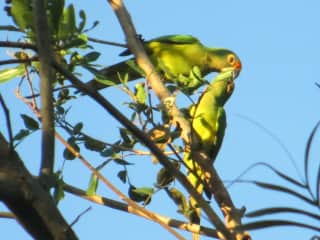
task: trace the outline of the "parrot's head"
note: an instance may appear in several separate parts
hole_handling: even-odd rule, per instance
[[[224,72],[232,70],[235,72],[235,73],[236,78],[239,74],[241,70],[242,66],[241,62],[238,56],[233,52],[227,49],[215,48],[211,48],[209,51],[208,58],[207,60],[211,69],[216,71],[219,72]]]

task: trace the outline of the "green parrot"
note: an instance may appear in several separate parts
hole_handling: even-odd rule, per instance
[[[202,77],[212,72],[222,72],[230,68],[234,68],[238,74],[241,69],[241,63],[237,55],[230,50],[219,48],[210,48],[205,46],[196,38],[190,35],[168,35],[144,42],[144,46],[146,51],[157,71],[163,75],[165,82],[175,83],[183,90],[184,88],[187,92],[191,92],[205,83]],[[120,84],[119,75],[124,76],[127,72],[129,81],[137,79],[144,76],[143,72],[136,63],[134,58],[132,58],[100,70],[98,75],[110,82],[110,81],[116,84]],[[88,86],[98,90],[109,86],[95,79],[88,82]],[[126,56],[131,54],[128,49],[119,55]]]
[[[222,143],[226,126],[226,116],[224,108],[224,105],[233,92],[235,75],[233,69],[219,74],[214,78],[200,97],[198,102],[190,108],[190,114],[192,130],[191,137],[192,142],[196,142],[196,144],[191,144],[191,151],[187,151],[184,157],[184,160],[189,170],[187,178],[200,194],[204,191],[204,187],[201,182],[206,180],[207,176],[196,160],[192,159],[192,152],[202,150],[208,157],[210,162],[208,164],[212,165],[217,155]],[[199,224],[200,222],[200,209],[195,200],[190,196],[190,210],[189,217],[191,222]],[[193,239],[199,239],[198,234],[194,234]]]

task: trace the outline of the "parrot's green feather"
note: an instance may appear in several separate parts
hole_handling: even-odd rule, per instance
[[[168,35],[156,38],[153,39],[148,42],[159,42],[166,43],[183,44],[189,44],[200,43],[200,41],[198,39],[191,35],[184,35],[180,34],[182,35]]]
[[[202,77],[200,78],[195,77],[194,70],[196,67],[199,71],[201,76],[204,76],[212,72],[221,72],[229,68],[240,71],[241,67],[241,63],[236,54],[231,51],[226,49],[205,47],[198,39],[190,35],[168,35],[144,42],[144,46],[147,53],[158,72],[164,75],[164,81],[174,83],[191,92],[205,83]],[[134,59],[130,59],[102,69],[99,74],[104,74],[105,78],[119,84],[120,82],[118,78],[119,73],[128,73],[129,81],[142,77],[141,71],[137,71],[139,68],[136,63],[133,68],[132,63]],[[103,85],[95,80],[91,80],[88,85],[96,89],[101,89],[109,86],[107,85]],[[130,51],[125,51],[120,55],[126,55],[130,54]]]
[[[203,186],[202,182],[206,180],[205,172],[196,159],[192,159],[194,152],[199,151],[204,152],[207,156],[210,162],[208,164],[212,165],[222,144],[226,126],[226,115],[224,109],[224,105],[231,95],[233,91],[234,83],[234,73],[232,70],[226,72],[220,73],[210,84],[201,96],[197,104],[190,108],[190,114],[192,129],[192,143],[196,142],[198,144],[191,144],[191,151],[187,152],[184,157],[184,160],[189,170],[187,178],[200,194],[203,192]],[[196,223],[200,223],[200,209],[195,200],[191,196],[190,201],[190,208],[194,211],[191,211],[190,221]]]

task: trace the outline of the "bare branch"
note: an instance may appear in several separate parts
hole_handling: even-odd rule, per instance
[[[72,220],[72,224],[71,222],[70,226],[71,227],[77,223],[84,214],[85,214],[93,208],[89,207],[86,209],[77,216],[73,222]]]
[[[4,111],[5,117],[7,128],[9,139],[9,149],[10,153],[12,153],[14,148],[13,145],[13,135],[11,123],[10,117],[10,113],[8,107],[7,107],[5,102],[0,92],[0,102],[2,107]]]
[[[170,161],[156,145],[146,134],[139,129],[107,100],[103,96],[93,89],[89,87],[72,74],[62,66],[55,61],[51,62],[57,71],[58,71],[71,81],[74,86],[93,99],[107,111],[125,127],[135,135],[140,142],[150,149],[151,152],[156,156],[160,163],[168,169],[191,195],[196,199],[199,204],[203,207],[204,211],[220,232],[222,232],[226,236],[230,236],[229,232],[224,225],[217,215],[212,209],[204,198],[193,187],[184,175],[179,171],[176,168]],[[230,237],[226,239],[232,239]]]
[[[106,206],[118,210],[134,214],[152,221],[148,216],[139,214],[141,213],[130,206],[118,201],[97,195],[90,195],[92,196],[87,195],[85,191],[70,185],[64,183],[64,190],[79,197],[86,199],[97,204]],[[194,224],[166,217],[156,213],[152,213],[155,215],[169,226],[183,230],[197,233],[199,228],[200,228],[200,234],[203,235],[216,238],[218,237],[216,230],[209,228],[201,226],[197,226]]]
[[[77,237],[62,216],[56,206],[48,192],[44,190],[37,180],[33,178],[26,168],[16,152],[10,153],[8,143],[0,132],[0,200],[3,201],[16,217],[20,224],[36,239],[55,239],[68,240],[77,239]]]
[[[88,40],[94,42],[107,45],[115,46],[120,47],[127,48],[127,46],[128,45],[119,43],[103,40],[94,38],[88,37]]]
[[[141,43],[137,38],[137,34],[135,30],[129,14],[121,0],[110,0],[108,1],[115,12],[124,31],[130,51],[135,55],[137,63],[142,70],[146,73],[147,79],[151,86],[157,96],[166,107],[170,115],[174,118],[174,122],[182,128],[182,137],[186,144],[189,145],[191,127],[189,122],[184,117],[184,116],[176,106],[173,101],[169,91],[165,87],[162,82],[163,82],[148,58]],[[176,177],[188,191],[193,196],[212,222],[226,239],[233,239],[232,235],[226,228],[217,215],[198,192],[191,185],[184,175],[172,168],[171,163],[163,161],[158,158],[160,163],[164,165],[168,170],[173,172]],[[166,105],[169,99],[169,106]]]
[[[21,59],[14,59],[4,60],[0,61],[0,65],[15,64],[17,64],[28,63],[28,64],[34,61],[38,61],[38,58],[36,57],[31,57],[33,58]]]
[[[96,176],[109,188],[119,197],[143,215],[145,215],[152,219],[154,221],[158,223],[166,229],[171,233],[178,239],[183,240],[184,238],[174,230],[169,227],[164,222],[151,212],[148,210],[142,207],[129,198],[121,192],[98,171],[78,152],[69,144],[56,132],[55,135],[58,140],[63,143],[64,146],[75,156],[80,159],[81,162]]]
[[[10,212],[0,212],[0,218],[1,218],[16,219],[15,215]]]
[[[54,114],[53,103],[52,86],[54,78],[54,74],[53,70],[51,66],[52,51],[50,43],[50,34],[48,24],[46,11],[45,6],[45,2],[41,0],[34,0],[33,3],[34,8],[33,13],[36,32],[36,40],[40,63],[40,84],[41,106],[42,135],[42,144],[41,163],[40,176],[47,176],[53,174],[54,158]]]
[[[36,51],[37,49],[37,48],[34,44],[19,42],[2,41],[0,41],[0,47],[8,47],[13,48],[30,49]]]

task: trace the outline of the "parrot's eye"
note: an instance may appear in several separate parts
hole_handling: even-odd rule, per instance
[[[231,65],[233,65],[235,62],[235,56],[232,54],[231,54],[227,56],[228,63]]]

